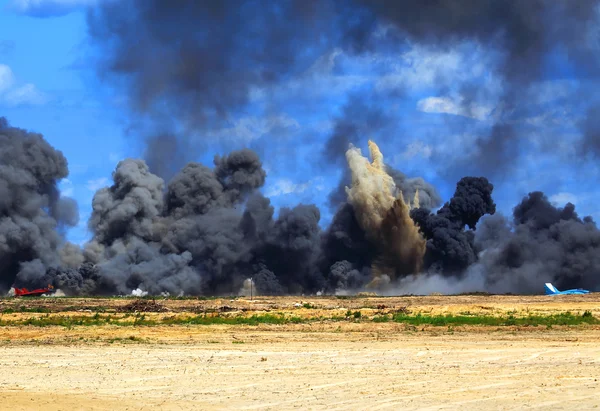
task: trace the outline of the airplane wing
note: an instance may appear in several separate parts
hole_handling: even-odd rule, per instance
[[[546,295],[567,295],[586,294],[590,292],[589,290],[581,289],[573,289],[562,291],[560,291],[550,283],[545,283],[545,287],[544,285]]]

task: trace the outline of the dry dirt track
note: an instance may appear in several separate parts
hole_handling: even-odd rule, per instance
[[[0,327],[0,405],[6,410],[203,410],[207,409],[274,410],[300,409],[355,410],[441,409],[452,410],[520,410],[525,409],[580,410],[600,408],[600,329],[596,326],[523,329],[486,327],[458,327],[453,331],[445,327],[409,327],[393,323],[350,323],[249,326],[175,326],[129,327],[106,326],[73,328],[17,326]],[[516,309],[514,298],[480,297],[454,299],[444,306],[440,297],[419,300],[420,307],[442,312],[462,310],[467,306],[493,312]],[[544,297],[518,300],[528,310],[548,313],[566,308],[599,310],[598,295],[586,299],[548,300]],[[345,301],[317,300],[317,304],[358,308],[373,303],[366,300]],[[384,300],[387,306],[405,306],[405,300]],[[294,306],[292,298],[274,301],[281,306]],[[245,305],[243,301],[225,302],[229,305]]]
[[[12,410],[144,410],[215,409],[272,410],[295,409],[364,409],[377,410],[418,409],[479,410],[502,409],[592,409],[600,405],[600,332],[594,331],[528,333],[524,335],[496,332],[490,334],[462,332],[453,334],[403,333],[379,341],[370,333],[353,333],[350,340],[340,333],[300,333],[291,331],[283,337],[272,331],[252,331],[251,341],[232,345],[231,338],[243,339],[244,331],[215,330],[214,341],[182,344],[160,344],[10,345],[0,348],[0,403]]]

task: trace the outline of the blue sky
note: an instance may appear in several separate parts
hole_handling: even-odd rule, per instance
[[[575,95],[580,84],[570,76],[568,65],[561,65],[562,60],[552,61],[548,79],[533,86],[527,108],[519,111],[524,115],[510,117],[500,100],[499,81],[493,69],[495,55],[476,45],[464,44],[457,48],[440,51],[414,46],[391,53],[350,56],[335,48],[320,56],[306,72],[268,90],[252,90],[250,107],[232,117],[224,127],[205,136],[205,145],[196,159],[210,165],[213,154],[225,154],[229,148],[258,147],[268,175],[264,191],[276,207],[315,202],[321,209],[323,225],[330,220],[331,214],[325,205],[329,191],[337,185],[341,171],[327,166],[319,154],[333,126],[332,119],[341,112],[350,95],[358,90],[368,90],[382,99],[377,104],[393,121],[383,129],[366,135],[360,144],[364,151],[368,137],[379,142],[387,162],[410,176],[421,176],[436,186],[445,201],[452,195],[457,178],[455,172],[448,174],[448,164],[467,164],[473,140],[489,128],[497,115],[506,115],[519,131],[521,152],[507,175],[490,178],[496,187],[494,195],[499,211],[509,215],[512,208],[529,191],[542,190],[560,206],[569,201],[575,203],[579,212],[600,219],[600,211],[596,201],[599,170],[595,161],[582,161],[571,151],[580,134],[576,128],[583,111]],[[90,237],[86,227],[94,191],[109,184],[112,170],[121,158],[142,156],[141,146],[134,136],[125,135],[124,98],[122,91],[109,88],[95,77],[94,68],[87,58],[90,52],[86,39],[85,6],[94,2],[89,0],[0,0],[0,114],[15,126],[42,133],[53,146],[63,152],[69,162],[70,177],[61,182],[62,194],[75,197],[80,207],[80,224],[68,233],[70,241],[81,243]],[[460,84],[475,82],[485,93],[486,98],[476,102],[467,113],[461,105]],[[404,90],[401,97],[382,97],[396,88]],[[544,149],[548,144],[557,148]]]

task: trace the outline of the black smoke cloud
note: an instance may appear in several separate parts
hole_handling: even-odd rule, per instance
[[[68,176],[67,161],[61,152],[57,151],[46,142],[41,135],[10,126],[4,117],[0,117],[0,288],[4,289],[11,286],[15,280],[25,283],[33,282],[45,273],[45,267],[58,267],[71,264],[78,265],[81,261],[72,254],[72,248],[67,246],[60,234],[66,227],[76,225],[78,221],[78,211],[72,199],[61,197],[57,185],[58,181]]]
[[[432,214],[425,208],[411,209],[411,216],[420,228],[427,241],[425,264],[426,269],[448,275],[454,275],[462,273],[469,266],[477,261],[477,255],[474,244],[474,236],[473,232],[480,218],[487,214],[495,214],[496,206],[492,198],[493,185],[485,178],[464,177],[458,182],[456,190],[452,199],[441,207],[436,214]],[[466,226],[470,230],[465,230]]]
[[[280,209],[277,215],[269,200],[259,192],[267,176],[256,153],[246,149],[215,157],[213,169],[197,163],[189,163],[167,184],[151,172],[143,160],[129,159],[120,161],[113,174],[113,185],[98,190],[94,197],[89,225],[94,237],[81,249],[63,240],[60,234],[62,225],[75,222],[71,201],[61,200],[56,183],[67,175],[66,159],[39,135],[11,127],[1,119],[2,160],[0,185],[3,195],[0,228],[2,274],[1,285],[4,290],[13,285],[38,287],[50,283],[72,295],[127,294],[140,290],[151,294],[190,295],[238,293],[252,277],[257,291],[268,295],[357,291],[371,284],[381,245],[368,238],[358,223],[353,207],[347,202],[341,205],[327,230],[320,229],[320,210],[312,204]],[[551,281],[560,287],[600,288],[600,231],[589,217],[579,218],[572,203],[557,209],[541,192],[533,192],[514,208],[512,223],[495,214],[492,185],[485,177],[465,177],[458,182],[454,196],[434,214],[424,207],[411,210],[411,216],[427,240],[423,273],[404,273],[395,284],[379,276],[378,286],[386,292],[401,292],[427,279],[443,278],[462,285],[456,289],[467,289],[474,284],[487,291],[506,292],[537,292],[542,282]]]
[[[575,211],[575,206],[568,202],[562,209],[551,204],[546,196],[540,192],[532,192],[514,208],[512,223],[500,216],[494,219],[485,219],[475,241],[476,246],[481,252],[481,259],[475,266],[471,267],[471,271],[478,274],[485,272],[486,283],[490,289],[502,292],[518,289],[525,293],[535,293],[544,282],[552,282],[557,288],[585,288],[597,290],[600,285],[600,233],[594,221],[589,217],[580,218]]]
[[[282,208],[276,218],[269,200],[257,191],[265,182],[266,174],[258,157],[252,150],[233,151],[227,156],[215,156],[213,169],[198,163],[188,163],[166,186],[161,178],[151,173],[143,160],[128,159],[120,162],[113,173],[113,185],[99,190],[94,197],[89,225],[94,237],[82,250],[87,263],[78,270],[54,271],[57,284],[62,285],[71,293],[93,293],[128,294],[136,288],[154,294],[236,294],[246,278],[253,277],[259,291],[270,294],[315,292],[323,288],[325,280],[315,263],[320,251],[320,212],[314,205],[299,205],[293,208]]]

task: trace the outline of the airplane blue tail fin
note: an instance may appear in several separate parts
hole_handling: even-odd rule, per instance
[[[550,283],[545,283],[545,287],[544,285],[546,295],[552,295],[557,294],[560,292]]]

